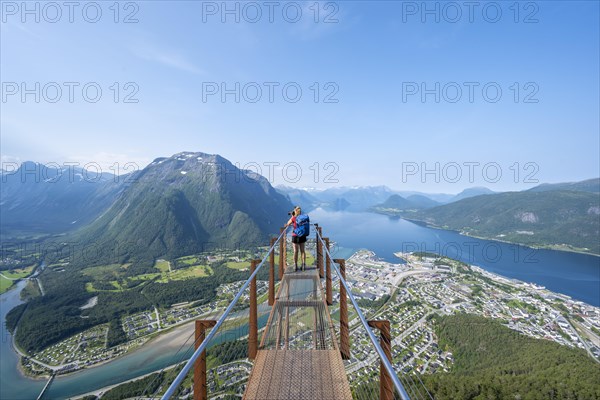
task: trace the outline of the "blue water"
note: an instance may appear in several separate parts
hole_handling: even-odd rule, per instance
[[[46,381],[28,379],[22,376],[17,369],[19,358],[12,346],[12,337],[6,328],[6,316],[9,311],[16,306],[22,303],[20,299],[20,291],[25,285],[27,281],[20,281],[12,289],[0,296],[0,315],[2,323],[2,339],[0,345],[0,399],[4,400],[25,399],[34,399],[39,395]]]
[[[394,252],[423,251],[435,252],[470,264],[479,266],[491,272],[544,286],[550,290],[561,293],[595,306],[600,306],[600,257],[584,254],[542,249],[534,249],[518,245],[467,237],[451,231],[430,228],[407,221],[371,213],[331,212],[319,209],[311,212],[311,222],[318,223],[322,227],[324,236],[332,238],[340,245],[338,256],[344,257],[356,250],[364,248],[374,251],[382,259],[392,262],[399,262],[398,258],[394,256]]]
[[[548,250],[536,250],[521,246],[466,237],[453,232],[429,228],[406,221],[370,213],[332,212],[317,210],[310,213],[311,221],[322,225],[324,235],[336,243],[332,250],[336,257],[347,258],[356,250],[365,248],[376,252],[379,257],[391,262],[401,262],[393,253],[400,251],[430,251],[449,256],[505,276],[542,285],[552,290],[596,306],[600,306],[600,257],[588,255]],[[142,349],[99,367],[81,371],[66,377],[57,377],[44,399],[58,399],[80,394],[142,375],[165,367],[173,363],[176,349],[165,351],[145,345]],[[36,399],[45,382],[31,380],[20,375],[16,369],[18,359],[10,344],[10,337],[3,323],[0,364],[0,400]],[[0,296],[0,307],[2,322],[9,310],[20,303],[19,294],[20,289],[16,288]],[[241,336],[247,334],[247,328],[243,327],[230,334]],[[259,317],[259,323],[262,327],[266,322],[267,314]]]

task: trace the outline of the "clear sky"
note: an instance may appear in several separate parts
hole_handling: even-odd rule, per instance
[[[109,165],[132,162],[142,167],[155,158],[189,150],[216,153],[268,176],[270,162],[280,163],[270,178],[273,185],[328,187],[338,185],[386,185],[394,189],[455,193],[469,186],[486,186],[494,190],[521,190],[542,182],[572,181],[600,176],[599,69],[599,1],[467,2],[340,1],[336,2],[220,2],[180,1],[101,2],[75,2],[71,9],[62,3],[29,2],[25,11],[23,2],[1,2],[1,153],[3,162],[25,161],[97,163],[107,170]],[[298,167],[303,174],[296,183]]]

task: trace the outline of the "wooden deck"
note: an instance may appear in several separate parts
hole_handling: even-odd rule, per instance
[[[319,400],[352,400],[352,396],[339,350],[259,350],[254,365],[244,398],[248,400],[298,400],[302,399]]]
[[[317,271],[312,267],[306,271],[286,273],[281,284],[264,333],[244,395],[245,400],[352,400],[352,395],[334,330]]]

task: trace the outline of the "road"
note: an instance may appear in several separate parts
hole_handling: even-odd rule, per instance
[[[40,361],[27,355],[23,352],[17,347],[15,342],[15,338],[18,328],[17,326],[12,336],[12,345],[15,350],[21,357],[25,357],[29,359],[31,361],[37,364],[53,371],[55,371],[61,367],[57,367],[51,366]]]
[[[597,359],[592,352],[589,345],[588,345],[587,341],[582,338],[579,333],[573,326],[569,320],[565,318],[571,329],[575,334],[579,340],[583,345],[586,351],[594,361],[600,363],[600,360]],[[556,319],[554,322],[557,323]]]

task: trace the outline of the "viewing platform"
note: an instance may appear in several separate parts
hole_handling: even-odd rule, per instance
[[[353,399],[340,352],[335,339],[336,335],[320,282],[319,274],[315,267],[307,267],[306,271],[290,272],[284,275],[263,336],[244,397],[249,400],[270,399]]]

